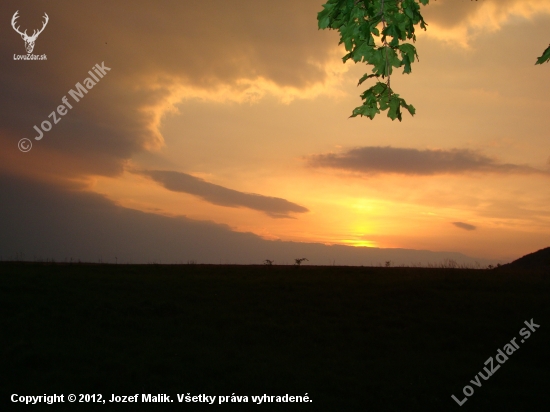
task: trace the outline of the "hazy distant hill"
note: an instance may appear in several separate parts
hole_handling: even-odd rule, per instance
[[[550,268],[550,247],[548,247],[538,251],[524,256],[508,264],[502,266],[502,267],[521,268],[531,269],[532,268]]]

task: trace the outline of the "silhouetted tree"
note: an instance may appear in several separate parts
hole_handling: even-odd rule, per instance
[[[301,267],[300,266],[303,261],[308,261],[308,259],[306,258],[303,258],[299,259],[295,259],[295,264],[297,267]]]

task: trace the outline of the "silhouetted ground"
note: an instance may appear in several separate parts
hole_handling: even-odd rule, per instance
[[[546,269],[550,274],[550,247],[546,248],[538,251],[524,256],[508,264],[500,266],[502,268],[523,269],[540,269],[538,270]]]
[[[548,352],[550,341],[549,272],[543,271],[344,267],[304,267],[272,266],[37,264],[39,263],[0,263],[0,364],[1,410],[65,411],[100,410],[153,411],[159,410],[308,411],[545,411],[550,404],[550,356]],[[11,404],[8,397],[12,395],[75,394],[129,395],[139,393],[170,394],[173,404],[83,404],[29,405]],[[313,403],[256,404],[252,403],[205,404],[177,403],[177,393],[197,395],[309,395]],[[519,341],[524,321],[533,319],[541,327],[486,381],[479,388],[471,383],[486,361],[514,337]],[[462,388],[470,384],[476,393],[460,408],[451,395],[463,400]]]

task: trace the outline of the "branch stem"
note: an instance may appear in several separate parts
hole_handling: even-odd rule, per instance
[[[386,70],[385,75],[387,76],[387,80],[386,84],[388,88],[389,92],[389,98],[391,98],[391,88],[390,84],[391,80],[390,70],[389,67],[388,52],[387,48],[389,47],[386,37],[383,33],[387,26],[386,25],[386,20],[384,14],[384,1],[386,0],[381,0],[381,5],[382,23],[383,27],[382,32],[383,45],[385,49]]]

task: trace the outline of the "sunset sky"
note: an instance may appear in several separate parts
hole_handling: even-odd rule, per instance
[[[349,117],[372,80],[357,87],[358,79],[371,69],[364,64],[341,63],[345,51],[336,31],[318,30],[316,17],[324,1],[167,1],[23,2],[8,0],[1,5],[0,220],[0,252],[4,260],[19,253],[59,259],[86,255],[94,244],[105,245],[118,236],[133,248],[127,260],[156,259],[147,242],[155,235],[155,247],[178,251],[178,244],[160,228],[180,227],[186,243],[195,244],[195,230],[201,233],[201,260],[217,262],[220,252],[214,246],[222,234],[236,251],[235,263],[260,263],[269,256],[241,252],[262,239],[353,246],[459,252],[472,257],[508,261],[550,245],[550,64],[533,65],[550,42],[550,0],[437,0],[421,8],[429,30],[416,32],[419,58],[407,76],[398,69],[392,77],[392,88],[418,110],[414,117],[404,113],[402,122],[392,121],[383,113],[374,119]],[[47,61],[15,61],[13,55],[26,54],[24,42],[9,24],[19,9],[18,25],[29,33],[41,27],[45,11],[50,21],[37,39],[33,54],[47,54]],[[77,103],[67,93],[89,76],[88,71],[101,62],[111,70]],[[35,130],[61,103],[65,95],[74,107],[38,141]],[[24,154],[17,147],[23,137],[32,140],[32,149]],[[345,265],[346,259],[336,253],[334,259]],[[163,259],[179,260],[168,253]]]

